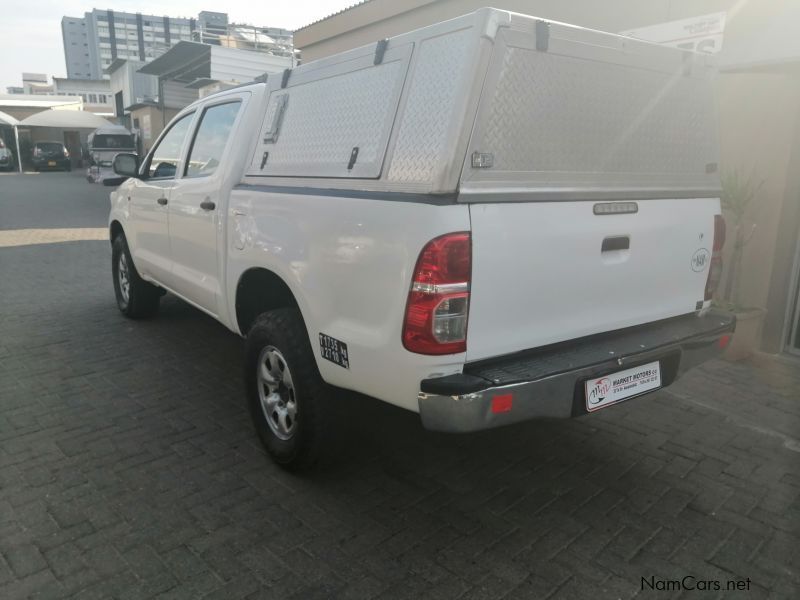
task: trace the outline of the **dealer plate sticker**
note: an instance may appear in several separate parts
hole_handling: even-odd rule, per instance
[[[661,387],[661,380],[660,363],[656,361],[644,365],[610,374],[599,378],[589,380],[585,383],[586,401],[586,408],[590,412]]]
[[[349,358],[347,345],[343,342],[320,332],[319,337],[321,357],[349,370]]]

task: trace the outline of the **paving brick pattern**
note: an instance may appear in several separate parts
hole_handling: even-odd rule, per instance
[[[108,242],[78,241],[0,248],[0,598],[382,598],[728,598],[797,598],[800,509],[800,367],[791,360],[761,358],[742,364],[713,361],[666,390],[579,420],[532,423],[464,437],[423,432],[415,415],[375,403],[344,402],[348,437],[340,459],[311,477],[290,476],[271,464],[257,443],[246,412],[240,378],[241,341],[205,315],[168,296],[157,319],[137,323],[122,319],[113,303]],[[642,592],[642,577],[669,580],[687,576],[707,580],[751,579],[750,592]],[[82,195],[90,186],[76,177],[60,176],[63,188]],[[0,229],[14,227],[0,186]],[[42,196],[43,176],[26,180],[30,194]],[[36,227],[36,217],[21,209],[20,227]]]

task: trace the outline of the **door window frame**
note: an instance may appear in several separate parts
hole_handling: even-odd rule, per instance
[[[237,127],[243,113],[244,97],[240,96],[220,98],[219,101],[211,102],[200,107],[197,113],[196,123],[194,123],[190,138],[190,142],[186,150],[180,174],[180,179],[190,179],[195,180],[213,177],[218,171],[216,168],[213,173],[206,175],[187,175],[189,163],[196,139],[203,122],[203,118],[208,110],[216,107],[235,103],[239,104],[239,109],[233,122],[222,150],[222,156],[225,156],[228,146],[233,138],[233,134]]]
[[[190,111],[177,116],[159,136],[140,167],[139,174],[142,179],[149,181],[154,181],[177,180],[185,161],[186,143],[189,138],[197,116],[197,108],[195,107]],[[173,176],[155,177],[148,176],[150,165],[156,152],[163,140],[176,125],[185,119],[189,119],[188,124],[189,128],[181,146],[178,157],[175,174]]]

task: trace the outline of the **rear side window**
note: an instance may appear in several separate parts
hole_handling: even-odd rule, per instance
[[[63,151],[63,145],[59,143],[51,142],[46,142],[42,143],[37,143],[34,145],[44,152],[58,152]]]
[[[241,103],[238,101],[209,107],[204,110],[189,152],[185,173],[185,177],[202,177],[212,175],[218,166],[240,107]]]
[[[92,148],[105,149],[103,148],[116,149],[134,149],[134,144],[133,137],[129,135],[119,134],[99,134],[94,136],[92,143]]]
[[[180,157],[180,153],[190,125],[194,112],[183,117],[172,126],[167,133],[161,140],[153,152],[152,157],[148,166],[148,174],[150,178],[170,178],[175,177],[177,167]]]

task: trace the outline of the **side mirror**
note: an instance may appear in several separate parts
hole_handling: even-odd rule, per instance
[[[139,160],[137,154],[127,153],[120,153],[115,156],[113,162],[113,170],[115,173],[124,177],[138,177]]]

